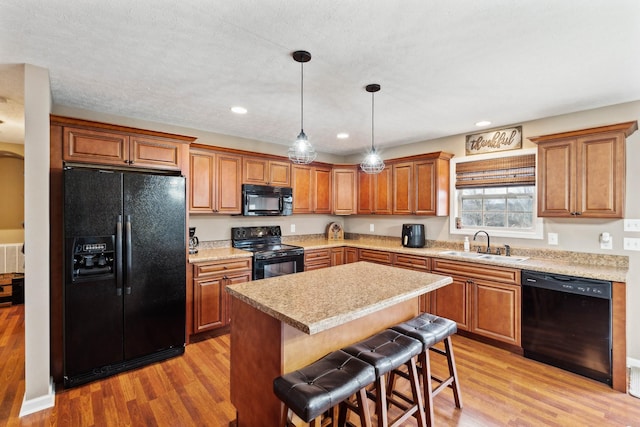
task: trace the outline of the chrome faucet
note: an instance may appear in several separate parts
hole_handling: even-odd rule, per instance
[[[486,253],[491,253],[490,242],[490,238],[489,234],[485,231],[484,230],[480,230],[474,234],[473,240],[475,241],[477,236],[479,233],[483,233],[485,234],[487,238],[487,242]]]

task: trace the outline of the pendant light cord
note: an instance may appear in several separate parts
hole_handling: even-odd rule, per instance
[[[301,62],[301,130],[303,133],[303,127],[304,107],[304,101],[303,103],[304,97],[304,86],[303,84],[304,74],[303,72],[304,62]]]
[[[374,145],[374,92],[372,92],[372,126],[371,124],[372,129],[371,133],[372,137],[372,151],[374,151],[375,150]]]

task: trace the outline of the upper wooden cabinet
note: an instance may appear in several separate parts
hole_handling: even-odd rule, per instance
[[[116,166],[121,167],[135,167],[149,169],[172,170],[181,170],[185,159],[188,146],[195,138],[101,123],[56,116],[51,116],[51,126],[59,126],[62,132],[62,161]]]
[[[447,216],[449,209],[449,162],[453,155],[445,152],[436,152],[419,156],[409,160],[392,163],[393,183],[393,195],[392,214],[405,214]]]
[[[242,182],[247,184],[268,185],[288,187],[291,182],[290,178],[291,164],[288,162],[255,157],[243,157],[243,177]]]
[[[293,164],[292,169],[293,207],[293,214],[306,213],[329,214],[332,212],[332,172],[331,167],[321,166],[297,165]]]
[[[242,156],[228,153],[219,153],[203,148],[191,148],[190,153],[190,184],[189,213],[211,213],[238,214],[242,213],[241,184]]]
[[[538,217],[624,218],[624,200],[626,175],[625,144],[626,138],[637,130],[637,121],[595,128],[528,138],[538,145],[537,175],[538,195]]]
[[[393,176],[391,167],[387,167],[378,174],[368,174],[359,169],[358,174],[358,214],[392,214],[393,186],[392,180]]]
[[[356,199],[357,177],[358,173],[355,165],[346,167],[333,168],[333,213],[337,215],[348,215],[356,213]]]

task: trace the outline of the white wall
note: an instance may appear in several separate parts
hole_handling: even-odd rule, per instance
[[[50,323],[49,280],[49,235],[49,167],[50,135],[49,115],[51,107],[51,97],[48,70],[27,64],[24,69],[25,83],[25,254],[25,393],[20,415],[25,415],[54,405],[54,398],[50,373],[50,341],[49,337]]]

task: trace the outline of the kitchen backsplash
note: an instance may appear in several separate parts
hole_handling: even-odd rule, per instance
[[[22,252],[22,243],[18,244],[0,244],[0,273],[24,272],[24,256]]]

